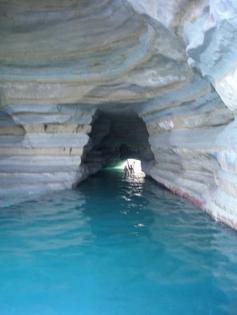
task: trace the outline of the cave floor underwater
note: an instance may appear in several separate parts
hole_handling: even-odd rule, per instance
[[[168,315],[185,314],[212,315],[237,314],[237,232],[213,221],[207,214],[186,201],[170,193],[148,178],[140,177],[125,177],[122,170],[104,170],[89,178],[77,189],[51,193],[34,200],[14,205],[2,206],[0,213],[0,315],[76,315],[80,314],[91,315]]]

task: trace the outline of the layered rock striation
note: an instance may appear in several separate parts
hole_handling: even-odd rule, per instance
[[[237,7],[234,0],[201,0],[197,1],[179,0],[152,0],[148,2],[143,0],[45,0],[36,2],[32,0],[1,0],[0,6],[0,199],[9,202],[14,196],[23,198],[53,189],[71,188],[109,161],[121,157],[121,150],[132,156],[142,159],[145,172],[174,192],[191,200],[207,211],[215,218],[237,228],[237,136],[235,119],[237,99],[236,89],[237,75],[236,65],[237,57]]]

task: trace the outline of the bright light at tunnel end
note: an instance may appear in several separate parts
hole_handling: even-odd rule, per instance
[[[145,174],[142,170],[141,161],[136,159],[128,159],[126,160],[120,164],[118,164],[120,165],[116,168],[124,170],[125,166],[127,165],[127,166],[131,165],[132,166],[134,171],[134,175],[145,176]]]

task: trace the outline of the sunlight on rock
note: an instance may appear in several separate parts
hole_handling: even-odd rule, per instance
[[[122,163],[119,167],[124,170],[125,173],[127,169],[127,175],[145,176],[145,174],[142,170],[141,161],[136,159],[128,159]]]

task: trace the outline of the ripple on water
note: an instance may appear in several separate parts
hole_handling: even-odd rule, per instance
[[[170,315],[183,314],[214,315],[237,314],[237,233],[212,221],[206,214],[190,204],[166,191],[150,180],[142,178],[125,179],[121,173],[107,171],[90,178],[76,190],[50,194],[41,198],[14,206],[2,207],[0,213],[0,315],[7,315],[85,315]]]

